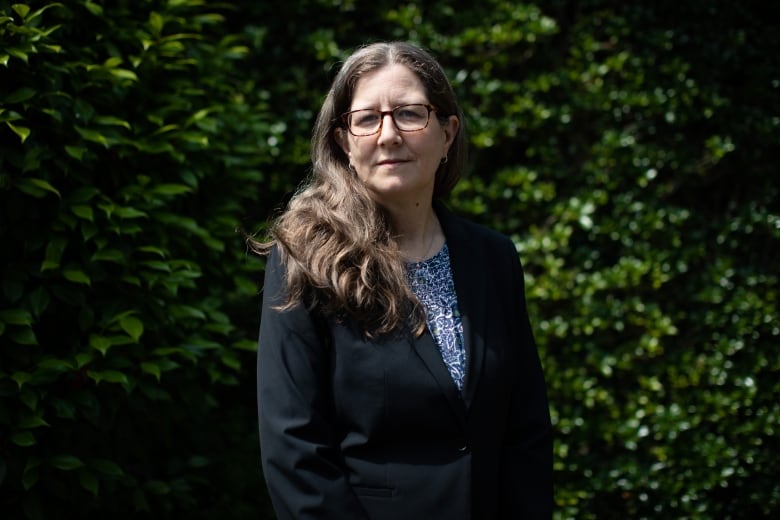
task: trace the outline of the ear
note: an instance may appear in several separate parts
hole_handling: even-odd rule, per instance
[[[333,135],[336,142],[341,148],[346,156],[349,157],[350,155],[350,150],[348,134],[343,128],[338,127],[333,130]]]
[[[460,122],[458,117],[454,115],[450,115],[446,123],[442,125],[445,137],[443,156],[446,156],[457,135],[460,126]]]

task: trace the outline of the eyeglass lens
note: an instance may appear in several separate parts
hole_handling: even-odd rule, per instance
[[[430,111],[428,105],[418,104],[410,104],[396,107],[391,111],[384,112],[371,109],[366,109],[354,111],[349,114],[348,119],[349,128],[354,134],[363,135],[370,135],[378,132],[381,126],[385,115],[390,114],[397,129],[403,131],[416,131],[424,129],[428,123]]]

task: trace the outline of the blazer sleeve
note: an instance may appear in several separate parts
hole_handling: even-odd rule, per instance
[[[512,246],[512,300],[515,304],[518,328],[515,337],[519,337],[519,343],[516,347],[514,360],[516,374],[511,391],[509,424],[505,449],[506,460],[503,470],[502,502],[504,511],[502,518],[547,519],[552,518],[553,502],[553,435],[545,384],[541,365],[529,320],[524,292],[523,272],[516,252]]]
[[[344,520],[366,520],[367,516],[349,484],[334,432],[334,412],[330,388],[329,354],[321,323],[300,305],[288,311],[280,311],[274,308],[285,301],[284,269],[280,262],[278,251],[274,248],[267,261],[258,350],[257,384],[260,440],[262,467],[271,500],[279,520],[333,519]]]

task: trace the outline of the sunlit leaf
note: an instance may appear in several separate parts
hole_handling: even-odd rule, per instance
[[[91,285],[91,280],[89,276],[83,271],[79,269],[70,268],[68,269],[64,269],[62,273],[64,278],[72,282],[87,285]]]
[[[29,136],[30,136],[31,132],[30,128],[18,125],[13,125],[10,121],[6,121],[6,125],[16,134],[20,137],[22,143],[24,143]]]
[[[132,316],[124,316],[118,321],[121,327],[133,340],[137,342],[140,338],[143,333],[144,329],[143,322],[137,318]]]

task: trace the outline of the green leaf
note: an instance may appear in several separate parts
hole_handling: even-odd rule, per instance
[[[138,251],[155,254],[163,258],[167,256],[164,250],[158,247],[154,246],[144,246],[136,248]]]
[[[63,454],[52,457],[50,461],[51,466],[61,470],[68,471],[74,470],[79,468],[84,467],[84,464],[79,458],[72,455]]]
[[[16,181],[16,187],[27,194],[41,199],[47,191],[54,194],[61,198],[60,192],[48,182],[42,179],[27,177],[22,177]]]
[[[141,365],[142,372],[152,375],[160,382],[161,376],[161,370],[157,363],[150,362],[142,362]]]
[[[29,491],[39,480],[39,471],[36,469],[24,473],[22,480],[23,487],[25,491]],[[31,518],[35,518],[32,515]]]
[[[40,459],[37,457],[31,457],[28,460],[23,473],[22,480],[23,487],[26,491],[33,487],[37,483],[39,479],[39,472],[38,468],[40,464]]]
[[[6,52],[12,56],[19,59],[24,61],[26,65],[29,61],[29,57],[27,52],[15,47],[6,48]]]
[[[74,368],[71,362],[65,360],[54,358],[45,359],[38,363],[38,368],[60,372],[65,372],[72,371]]]
[[[15,342],[21,345],[37,345],[38,341],[34,332],[31,327],[26,327],[22,329],[15,331],[9,334],[10,339]]]
[[[176,130],[180,128],[180,125],[174,124],[170,124],[159,127],[152,135],[154,136],[158,136],[161,134],[169,132]]]
[[[114,249],[105,249],[96,252],[91,258],[91,261],[106,261],[124,264],[126,259],[124,255],[121,251]]]
[[[91,335],[89,339],[89,343],[90,347],[99,351],[104,356],[113,343],[110,339],[104,336]]]
[[[64,7],[63,4],[57,2],[57,3],[48,4],[42,7],[31,14],[29,16],[26,20],[28,23],[38,17],[44,12],[49,9],[55,7]]]
[[[31,132],[29,128],[12,124],[10,121],[6,121],[6,125],[15,133],[20,137],[22,143],[24,143],[29,136]]]
[[[172,183],[168,184],[161,184],[154,187],[149,191],[153,194],[169,196],[173,196],[191,192],[192,188],[188,186],[181,184],[177,184]]]
[[[40,317],[47,308],[50,302],[50,297],[48,292],[42,285],[29,293],[29,302],[33,313],[36,317]]]
[[[148,216],[145,212],[136,209],[131,207],[116,207],[115,212],[118,217],[122,219],[127,219],[144,218]]]
[[[68,202],[73,204],[84,203],[91,201],[96,195],[100,194],[100,191],[92,186],[82,186],[70,192],[69,192],[65,198]]]
[[[193,468],[203,468],[209,466],[211,462],[208,457],[197,455],[193,455],[188,461],[189,466]]]
[[[232,352],[228,351],[223,351],[220,356],[220,359],[224,365],[234,370],[239,371],[241,368],[241,362]]]
[[[98,472],[111,477],[122,477],[125,473],[119,465],[111,460],[103,459],[95,459],[88,462],[88,466]]]
[[[40,271],[42,272],[49,269],[55,269],[59,267],[62,255],[67,244],[68,243],[66,238],[62,236],[56,236],[48,243],[46,250],[44,260],[41,266]]]
[[[158,38],[160,37],[164,24],[164,19],[159,13],[152,11],[149,16],[149,20],[148,24],[153,35]]]
[[[99,492],[99,482],[94,473],[87,468],[85,467],[79,469],[79,480],[81,487],[89,492],[94,496],[98,496]]]
[[[130,123],[126,121],[113,116],[99,116],[94,119],[94,121],[99,124],[114,126],[121,126],[129,130],[131,129]]]
[[[250,352],[256,352],[258,347],[257,341],[247,339],[243,339],[232,343],[232,347],[235,349]]]
[[[24,4],[14,4],[10,7],[23,19],[24,19],[26,18],[30,11],[30,7],[28,5]]]
[[[167,262],[150,260],[150,261],[141,262],[141,264],[155,270],[166,272],[171,272],[172,270],[170,263]]]
[[[18,371],[12,374],[11,379],[16,382],[20,390],[24,384],[32,380],[32,376],[30,373],[22,371]]]
[[[82,238],[84,243],[89,242],[93,238],[99,233],[99,228],[94,222],[84,221],[81,225],[81,232]]]
[[[71,212],[78,217],[89,221],[94,223],[94,212],[92,207],[84,205],[75,205],[70,207]]]
[[[141,282],[140,278],[135,276],[129,275],[124,275],[119,279],[122,281],[130,285],[136,286],[139,287],[141,286]]]
[[[67,154],[72,157],[80,161],[83,160],[84,155],[87,151],[87,148],[80,146],[73,146],[67,145],[63,148],[65,148]]]
[[[107,138],[101,133],[95,130],[81,127],[77,126],[72,127],[76,130],[83,139],[103,145],[105,148],[109,148],[109,142]]]
[[[28,87],[25,87],[18,89],[7,96],[4,101],[8,104],[19,103],[30,99],[36,95],[36,90]]]
[[[63,270],[63,275],[67,280],[72,282],[86,285],[91,286],[91,280],[88,275],[79,269],[70,268]]]
[[[98,4],[96,4],[88,0],[84,5],[92,14],[99,17],[103,15],[103,7]]]
[[[110,72],[111,75],[121,79],[124,79],[134,81],[138,81],[138,77],[133,71],[126,69],[121,69],[117,68],[115,69],[111,69]]]
[[[24,416],[19,419],[18,426],[23,429],[32,429],[44,426],[50,426],[41,416],[35,415],[31,415],[27,416]]]
[[[38,404],[39,400],[37,392],[36,392],[28,386],[27,387],[21,388],[19,394],[19,399],[32,411],[36,411]]]
[[[81,369],[82,368],[93,360],[93,356],[91,354],[83,353],[78,353],[75,357],[77,368]]]
[[[206,320],[206,315],[202,310],[197,308],[193,306],[187,305],[175,304],[170,306],[170,312],[174,317],[179,318],[192,318],[202,320]]]
[[[126,375],[118,371],[113,370],[95,371],[87,371],[87,375],[97,383],[104,381],[111,383],[129,384],[129,381]]]
[[[119,323],[119,321],[125,317],[130,316],[138,312],[134,310],[126,310],[113,315],[107,322],[108,325]]]
[[[22,116],[16,112],[11,110],[7,111],[4,109],[0,108],[0,122],[13,121],[17,120],[22,119]]]
[[[170,493],[171,489],[168,484],[162,481],[158,480],[153,480],[146,482],[145,487],[152,493],[158,495],[164,495]]]
[[[36,439],[32,432],[19,432],[11,435],[11,441],[15,444],[21,447],[27,447],[32,446],[36,444]]]
[[[132,316],[126,316],[121,318],[119,322],[121,328],[137,343],[144,331],[144,326],[142,321]]]
[[[16,325],[25,325],[30,326],[33,322],[33,318],[31,313],[22,309],[10,309],[0,311],[0,321],[1,321],[7,324]]]
[[[24,472],[26,472],[37,468],[40,467],[41,463],[41,458],[37,456],[33,456],[29,457],[25,465]]]
[[[199,110],[187,119],[185,126],[189,126],[193,123],[203,120],[213,109],[211,108],[205,108],[200,110]]]
[[[123,61],[124,60],[120,57],[116,56],[112,56],[107,59],[103,62],[102,66],[106,68],[114,68],[119,66]]]

